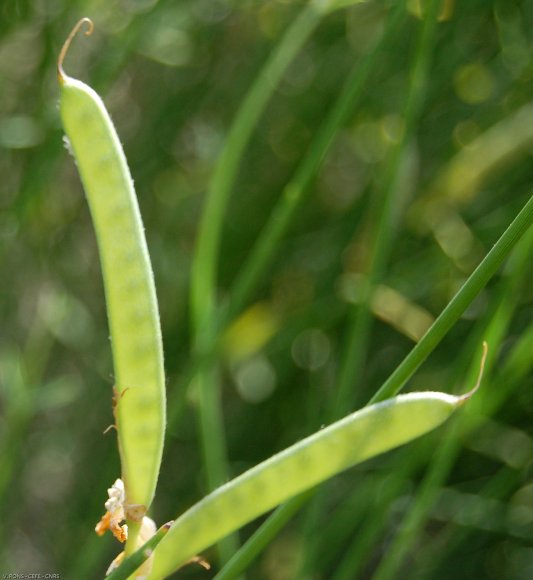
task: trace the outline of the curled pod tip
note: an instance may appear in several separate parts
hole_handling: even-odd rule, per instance
[[[84,17],[78,21],[69,34],[63,45],[58,58],[57,67],[58,82],[63,83],[65,79],[68,75],[66,75],[63,69],[63,62],[73,39],[83,26],[86,25],[85,35],[90,36],[95,28],[93,22],[89,17]]]
[[[483,350],[481,359],[480,366],[476,383],[472,389],[463,395],[458,397],[457,402],[458,405],[462,405],[472,397],[476,393],[480,386],[484,371],[485,364],[488,352],[488,344],[485,340],[483,343]]]

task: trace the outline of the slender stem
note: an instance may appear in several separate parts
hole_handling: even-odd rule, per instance
[[[428,330],[419,342],[397,368],[389,378],[370,400],[368,405],[393,396],[399,392],[405,383],[425,360],[461,316],[476,296],[497,271],[514,246],[533,223],[533,195],[476,269]]]
[[[193,323],[197,334],[206,332],[212,322],[216,290],[216,278],[222,226],[230,194],[248,141],[268,101],[289,65],[321,20],[322,14],[311,4],[307,4],[286,32],[282,40],[265,65],[245,98],[232,126],[216,166],[207,197],[205,209],[202,216],[192,272],[192,297]]]

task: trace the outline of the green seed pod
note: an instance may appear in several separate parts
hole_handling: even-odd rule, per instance
[[[158,580],[167,576],[193,556],[245,524],[279,504],[354,465],[405,443],[433,429],[443,423],[473,392],[459,397],[437,392],[414,393],[403,395],[366,407],[323,429],[249,470],[210,494],[179,517],[154,552],[154,565],[148,580]]]
[[[153,500],[162,455],[165,424],[165,389],[162,341],[154,281],[141,218],[132,180],[118,136],[103,102],[93,89],[80,81],[69,77],[64,73],[62,64],[72,39],[83,25],[88,25],[87,35],[92,32],[93,23],[85,17],[78,22],[63,46],[58,62],[58,76],[61,89],[60,109],[63,125],[84,186],[96,232],[103,274],[113,355],[115,380],[114,410],[118,435],[122,472],[126,494],[126,515],[130,521],[139,521]]]

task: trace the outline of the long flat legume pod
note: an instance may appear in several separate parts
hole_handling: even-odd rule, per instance
[[[399,396],[362,409],[323,429],[249,470],[207,496],[180,516],[154,551],[154,565],[148,580],[158,580],[164,578],[189,559],[223,537],[279,504],[354,465],[407,442],[433,429],[442,423],[465,401],[471,396],[472,392],[459,397],[437,392],[413,393]]]
[[[114,409],[120,449],[122,476],[126,492],[126,505],[137,505],[129,519],[139,519],[153,499],[161,460],[165,425],[165,390],[162,342],[154,281],[141,218],[132,180],[117,133],[101,99],[89,86],[66,75],[63,70],[62,63],[72,38],[83,25],[88,25],[87,35],[92,31],[92,22],[87,18],[78,23],[65,43],[58,62],[58,76],[61,88],[60,110],[62,120],[85,190],[96,232],[103,274],[113,355],[115,386]]]

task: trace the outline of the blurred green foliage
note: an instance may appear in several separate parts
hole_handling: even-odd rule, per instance
[[[60,572],[64,578],[100,578],[119,548],[112,538],[97,538],[92,531],[102,512],[107,488],[120,473],[114,433],[101,434],[111,422],[112,370],[102,283],[94,234],[75,165],[64,148],[57,106],[56,58],[65,37],[80,16],[92,17],[96,33],[73,44],[64,69],[92,85],[105,101],[120,134],[135,181],[156,278],[164,338],[171,422],[153,517],[160,523],[173,517],[205,494],[205,475],[195,416],[198,399],[188,383],[195,363],[191,337],[189,303],[191,263],[206,190],[231,122],[256,75],[304,4],[289,0],[77,0],[16,0],[0,3],[0,507],[0,572]],[[367,578],[400,546],[409,578],[486,578],[520,580],[533,577],[532,289],[530,232],[497,278],[487,286],[410,384],[409,390],[461,391],[486,335],[492,356],[477,412],[409,446],[334,478],[318,501],[299,514],[252,566],[249,578]],[[531,195],[533,138],[533,4],[518,0],[442,1],[425,98],[399,167],[390,253],[370,302],[374,319],[368,337],[362,336],[363,364],[351,391],[352,408],[367,401],[425,331]],[[330,419],[352,317],[364,288],[380,185],[391,154],[404,131],[404,106],[415,42],[420,29],[419,2],[408,1],[409,13],[388,39],[347,122],[339,129],[324,164],[237,323],[224,335],[218,357],[230,474],[238,473],[315,430]],[[232,284],[269,214],[305,153],[354,64],[363,59],[380,35],[389,10],[385,1],[371,1],[327,14],[293,62],[261,118],[246,149],[223,226],[217,284],[221,304],[231,300]],[[181,578],[209,578],[214,574],[192,566],[178,573]],[[241,531],[243,540],[258,527],[256,522]]]

